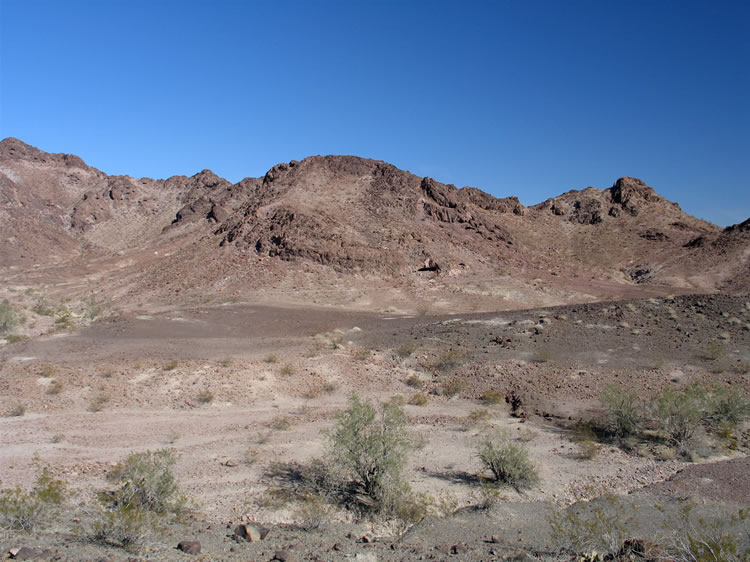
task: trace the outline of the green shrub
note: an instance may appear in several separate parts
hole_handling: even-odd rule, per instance
[[[7,299],[4,299],[0,304],[0,335],[9,333],[19,325],[23,323],[23,316],[14,309]]]
[[[416,393],[409,399],[408,404],[412,405],[421,406],[426,405],[429,401],[428,397],[424,394],[420,393]]]
[[[398,511],[400,502],[411,496],[408,485],[403,481],[402,474],[410,449],[410,442],[405,429],[405,417],[402,407],[392,401],[380,404],[378,407],[354,394],[350,397],[348,409],[338,415],[335,430],[328,436],[333,457],[354,481],[364,495],[371,501],[374,511],[394,514]]]
[[[133,453],[124,461],[117,464],[107,476],[110,481],[116,482],[121,485],[111,496],[111,505],[126,509],[138,509],[159,514],[169,514],[180,515],[185,509],[185,498],[180,492],[175,478],[172,472],[172,468],[176,461],[174,455],[166,449],[161,450]]]
[[[608,385],[603,391],[601,395],[601,400],[607,412],[607,424],[606,429],[610,434],[620,438],[626,438],[637,433],[640,429],[642,421],[640,411],[641,409],[639,397],[635,391],[616,385]]]
[[[111,507],[100,505],[94,515],[91,532],[91,540],[104,545],[122,548],[136,552],[150,534],[154,521],[152,516],[147,512],[135,506],[127,504],[119,504]]]
[[[712,390],[708,398],[707,410],[705,418],[709,426],[715,428],[725,425],[730,425],[734,426],[745,420],[750,414],[750,401],[742,395],[739,389],[733,390],[716,384]]]
[[[706,393],[695,384],[678,391],[669,387],[656,399],[656,414],[661,422],[662,428],[672,443],[679,449],[684,450],[695,434],[704,416],[706,400]]]
[[[531,487],[537,483],[539,479],[534,463],[529,457],[528,450],[523,444],[512,442],[507,432],[498,432],[485,435],[479,444],[478,455],[485,468],[492,472],[495,481],[512,486],[518,490]]]
[[[47,522],[54,514],[54,507],[63,503],[65,499],[65,486],[64,482],[54,479],[51,475],[48,468],[44,467],[37,480],[35,488],[29,492],[25,491],[19,487],[0,491],[0,527],[7,529],[19,530],[29,532],[38,526]]]

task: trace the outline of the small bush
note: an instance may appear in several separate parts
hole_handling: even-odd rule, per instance
[[[354,348],[351,352],[353,358],[357,360],[363,361],[369,359],[373,353],[371,351],[365,348]]]
[[[107,497],[112,500],[110,505],[120,507],[126,510],[133,509],[138,509],[163,515],[169,514],[178,515],[182,514],[185,508],[186,499],[180,492],[172,470],[176,460],[173,454],[165,449],[130,454],[125,461],[118,463],[107,476],[110,481],[118,483],[120,487]]]
[[[56,395],[62,392],[64,386],[61,380],[53,380],[47,388],[46,393],[49,395]]]
[[[494,405],[502,403],[505,399],[504,395],[500,392],[491,390],[487,390],[481,395],[480,400],[486,404],[490,405]]]
[[[178,364],[179,364],[177,360],[171,360],[163,366],[163,370],[166,371],[171,371],[177,368]]]
[[[415,374],[410,374],[404,382],[408,386],[412,388],[420,388],[423,386],[423,382],[419,376]]]
[[[396,351],[399,358],[404,359],[409,357],[416,352],[417,346],[413,343],[405,343],[400,346]]]
[[[113,507],[99,506],[95,513],[90,535],[92,541],[101,544],[125,549],[131,551],[138,551],[150,533],[154,522],[149,513],[135,506],[124,504],[119,504]]]
[[[196,401],[200,404],[207,404],[211,403],[214,399],[214,394],[208,389],[203,389],[198,393],[196,397]]]
[[[601,394],[601,400],[607,411],[607,430],[610,434],[620,438],[626,438],[637,433],[640,429],[642,421],[640,410],[641,410],[639,397],[635,391],[616,385],[608,385]]]
[[[484,421],[488,419],[490,415],[489,410],[485,409],[474,409],[470,411],[467,417],[467,423],[473,425]]]
[[[277,354],[272,353],[267,355],[264,358],[264,362],[270,364],[278,363],[279,362],[279,358]]]
[[[4,299],[0,304],[0,335],[9,333],[19,325],[23,323],[23,316],[14,309],[7,299]]]
[[[290,364],[287,363],[281,368],[280,373],[282,376],[287,377],[292,375],[296,372],[295,371],[294,367]]]
[[[709,426],[713,428],[717,428],[723,425],[730,425],[735,426],[745,420],[750,414],[750,401],[742,395],[740,390],[734,390],[718,385],[716,385],[712,390],[708,398],[706,416],[706,420]]]
[[[44,364],[40,365],[39,369],[39,373],[41,377],[48,378],[52,378],[55,374],[56,370],[54,366],[45,362]]]
[[[91,400],[88,407],[88,411],[94,413],[100,412],[104,409],[105,405],[109,402],[110,398],[107,394],[100,394]]]
[[[354,394],[350,397],[349,408],[338,415],[335,429],[329,436],[329,443],[333,457],[344,470],[353,478],[355,483],[372,504],[373,510],[377,512],[395,514],[411,495],[408,484],[403,481],[402,474],[410,449],[410,442],[405,429],[405,416],[402,408],[392,401],[380,404],[378,407]]]
[[[512,442],[507,433],[503,432],[485,435],[480,444],[478,450],[478,455],[485,468],[492,472],[495,481],[511,486],[519,490],[531,487],[537,483],[539,479],[533,461],[529,458],[528,450],[524,445]]]
[[[666,434],[671,442],[679,449],[685,450],[700,425],[704,415],[705,400],[706,396],[704,392],[696,386],[691,386],[678,391],[668,387],[656,400],[656,413]]]
[[[292,424],[289,418],[282,416],[276,416],[269,422],[268,427],[274,430],[281,431],[287,431],[292,428]]]
[[[420,393],[416,393],[409,399],[408,404],[418,406],[425,406],[429,401],[428,397],[424,394]]]
[[[8,417],[20,417],[24,415],[26,411],[26,409],[25,405],[19,403],[8,412]]]
[[[450,398],[455,396],[461,392],[464,387],[464,383],[459,379],[455,378],[444,382],[439,389],[439,393]]]
[[[709,361],[715,361],[723,357],[725,353],[724,346],[717,342],[709,342],[702,348],[699,354],[699,358]]]
[[[62,481],[54,479],[50,474],[48,468],[44,467],[37,480],[36,486],[32,491],[28,492],[18,487],[0,491],[0,527],[7,529],[18,530],[29,532],[48,521],[54,514],[54,506],[62,504],[65,499],[65,486]]]
[[[439,356],[433,366],[436,370],[445,371],[457,368],[459,366],[466,360],[466,354],[461,351],[452,349],[444,352]]]
[[[325,394],[330,394],[334,392],[338,389],[338,385],[336,382],[332,381],[328,381],[324,382],[321,388],[323,392],[327,393]]]
[[[103,310],[103,305],[96,300],[96,295],[93,293],[81,300],[82,305],[84,310],[84,317],[90,320],[93,320],[101,314]]]

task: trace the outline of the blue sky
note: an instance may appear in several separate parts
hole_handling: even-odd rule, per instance
[[[46,151],[75,153],[107,173],[155,177],[194,173],[206,167],[231,180],[260,175],[276,163],[315,154],[352,154],[388,161],[404,169],[448,183],[477,186],[497,196],[518,195],[525,204],[533,204],[573,188],[610,186],[620,175],[638,176],[690,213],[724,226],[750,217],[750,2],[483,1],[479,2],[327,0],[245,2],[0,0],[0,137],[15,136]]]

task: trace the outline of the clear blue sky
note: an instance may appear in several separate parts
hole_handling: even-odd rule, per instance
[[[405,169],[449,183],[477,186],[497,196],[518,195],[526,205],[574,188],[609,186],[621,175],[638,176],[690,213],[724,226],[750,217],[750,3],[706,1],[499,1],[478,2],[327,0],[245,2],[0,0],[0,137],[15,136],[46,151],[75,153],[107,173],[155,177],[194,173],[206,167],[233,181],[262,174],[275,163],[317,154],[353,154],[387,161]]]

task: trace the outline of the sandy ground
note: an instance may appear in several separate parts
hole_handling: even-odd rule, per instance
[[[154,560],[185,557],[173,549],[179,539],[200,537],[207,559],[270,559],[278,548],[290,550],[298,559],[429,559],[491,559],[520,549],[551,557],[554,542],[545,532],[529,532],[529,521],[541,522],[556,507],[610,493],[636,497],[693,465],[678,459],[661,460],[645,447],[634,453],[604,444],[593,459],[584,459],[570,429],[577,419],[598,415],[600,389],[613,380],[639,389],[645,398],[666,386],[717,380],[747,395],[750,385],[745,367],[750,359],[750,306],[741,298],[700,296],[572,306],[524,311],[434,316],[235,304],[152,313],[114,313],[75,331],[59,331],[0,347],[0,410],[9,413],[21,403],[25,414],[0,418],[0,472],[4,486],[31,486],[42,463],[69,484],[76,500],[55,529],[34,536],[8,535],[0,544],[5,550],[23,544],[56,549],[61,559],[127,559],[122,552],[72,540],[69,531],[93,501],[96,491],[107,487],[106,473],[131,452],[167,448],[178,456],[175,471],[183,490],[197,505],[195,519],[150,542],[139,556]],[[415,491],[432,495],[458,515],[423,521],[391,549],[392,527],[355,520],[345,510],[327,512],[323,529],[299,531],[301,505],[269,501],[269,490],[284,484],[284,470],[329,457],[326,434],[354,391],[377,401],[425,393],[426,405],[404,405],[415,448],[406,473]],[[522,494],[503,488],[500,502],[488,512],[473,509],[481,500],[481,465],[476,454],[476,442],[488,429],[502,429],[527,446],[540,471],[541,485]],[[228,528],[242,520],[261,521],[274,527],[270,542],[242,546],[227,538]],[[526,418],[511,417],[507,404],[486,404],[479,399],[489,389],[505,395],[513,389],[522,397]],[[698,463],[741,458],[742,454],[706,444]],[[702,505],[730,511],[735,504],[715,493]],[[451,380],[462,381],[456,396],[441,395],[440,390]],[[733,498],[750,497],[735,481]],[[449,550],[457,544],[469,545],[456,555]],[[700,487],[693,486],[688,496],[702,497]],[[370,544],[358,539],[364,535],[381,538]],[[710,343],[717,352],[715,357],[704,357]],[[486,543],[493,534],[504,537],[499,543]]]

